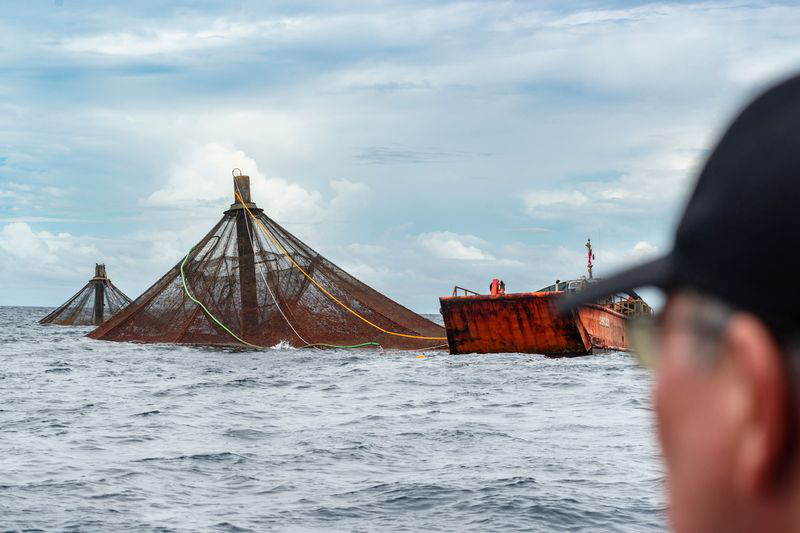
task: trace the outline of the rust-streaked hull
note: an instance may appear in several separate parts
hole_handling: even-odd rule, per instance
[[[571,315],[560,316],[555,309],[555,300],[561,296],[561,292],[539,292],[514,294],[440,297],[441,311],[445,324],[451,353],[533,353],[551,355],[584,355],[599,351],[625,351],[629,349],[625,333],[625,324],[628,319],[621,314],[599,305],[584,306]]]

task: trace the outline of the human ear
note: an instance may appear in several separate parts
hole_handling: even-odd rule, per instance
[[[735,388],[730,399],[738,419],[734,434],[735,455],[732,472],[735,490],[743,497],[750,498],[765,494],[777,484],[779,471],[783,465],[789,433],[789,398],[790,394],[786,369],[780,350],[769,331],[759,319],[749,313],[738,313],[731,318],[724,334],[723,345],[731,386]]]

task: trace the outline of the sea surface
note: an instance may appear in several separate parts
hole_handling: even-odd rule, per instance
[[[652,427],[648,377],[626,353],[561,360],[520,354],[452,356],[442,352],[271,350],[251,352],[95,341],[82,336],[92,329],[37,325],[47,308],[0,308],[0,531],[527,531],[664,531],[663,475]]]

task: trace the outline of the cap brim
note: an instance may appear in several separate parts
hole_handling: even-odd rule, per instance
[[[612,295],[645,286],[653,286],[666,289],[674,284],[674,257],[670,254],[622,272],[611,277],[596,282],[590,283],[581,291],[562,298],[557,305],[559,313],[566,313],[574,310],[579,306],[596,302]]]

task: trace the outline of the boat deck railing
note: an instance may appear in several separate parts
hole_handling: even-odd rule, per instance
[[[628,317],[632,317],[642,315],[648,315],[652,314],[652,310],[649,305],[640,299],[634,299],[621,296],[614,296],[608,304],[610,309]]]
[[[455,286],[452,293],[452,296],[459,296],[459,291],[463,292],[463,296],[474,295],[480,295],[479,293],[459,286]]]

